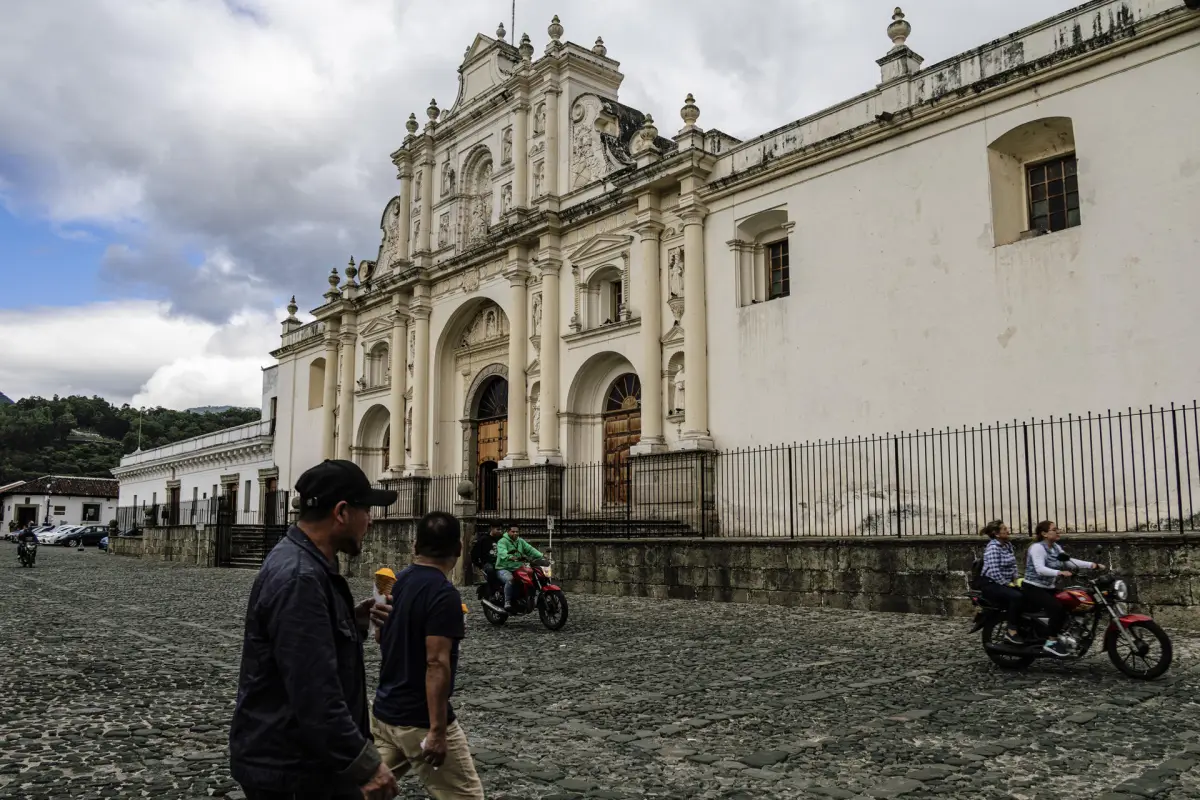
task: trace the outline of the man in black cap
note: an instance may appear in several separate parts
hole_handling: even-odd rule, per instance
[[[295,483],[300,502],[299,520],[266,558],[252,588],[247,614],[237,701],[230,733],[231,772],[251,800],[391,800],[398,792],[394,776],[382,761],[371,738],[363,649],[369,621],[386,622],[388,612],[370,600],[355,605],[347,582],[338,572],[337,553],[359,554],[371,519],[371,507],[391,505],[397,492],[373,489],[364,472],[351,461],[329,460],[305,472]]]

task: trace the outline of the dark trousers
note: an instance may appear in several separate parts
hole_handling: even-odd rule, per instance
[[[1009,628],[1014,630],[1018,629],[1020,616],[1025,600],[1024,596],[1020,590],[1014,587],[1000,584],[985,577],[981,583],[981,591],[983,595],[989,602],[1006,609],[1006,618]]]
[[[248,800],[363,800],[361,791],[337,793],[280,792],[276,791],[254,789],[243,787]]]
[[[1065,610],[1055,596],[1055,593],[1051,590],[1036,586],[1026,582],[1022,584],[1022,592],[1026,601],[1032,607],[1042,611],[1049,616],[1049,632],[1052,637],[1058,636],[1061,632],[1065,621],[1066,614]]]

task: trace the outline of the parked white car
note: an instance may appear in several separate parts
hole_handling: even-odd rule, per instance
[[[62,526],[62,527],[51,529],[37,534],[38,540],[40,544],[47,545],[58,543],[59,539],[64,538],[79,529],[82,526]]]

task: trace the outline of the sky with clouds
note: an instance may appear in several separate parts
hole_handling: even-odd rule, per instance
[[[403,141],[405,118],[435,97],[447,108],[457,94],[457,66],[476,33],[510,26],[510,0],[36,0],[6,0],[0,35],[0,267],[8,290],[0,294],[0,390],[10,396],[96,393],[114,401],[182,408],[208,404],[255,404],[290,294],[306,309],[317,305],[330,268],[376,252],[380,211],[398,187],[388,155]],[[540,54],[551,16],[560,15],[569,40],[589,46],[601,35],[626,77],[620,99],[664,121],[676,119],[683,96],[692,91],[703,112],[699,123],[747,139],[869,89],[878,82],[894,0],[752,0],[753,14],[716,0],[584,3],[561,0],[517,0],[516,30],[529,33]],[[908,44],[932,64],[1079,4],[1070,0],[908,0],[904,9],[914,29]]]

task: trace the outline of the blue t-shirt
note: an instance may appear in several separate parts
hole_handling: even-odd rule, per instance
[[[373,708],[375,716],[386,724],[402,727],[430,728],[430,722],[426,697],[426,636],[440,636],[452,639],[450,690],[449,696],[453,695],[460,641],[466,635],[461,596],[454,586],[438,568],[412,564],[398,575],[392,591],[392,610],[382,630],[380,680]],[[456,720],[453,708],[448,704],[447,725]]]

